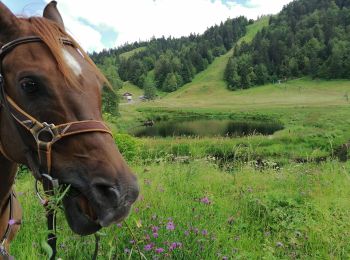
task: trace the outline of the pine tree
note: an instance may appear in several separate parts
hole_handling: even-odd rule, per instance
[[[156,98],[156,88],[154,83],[150,78],[146,78],[143,89],[144,89],[144,97],[149,100],[152,100]]]

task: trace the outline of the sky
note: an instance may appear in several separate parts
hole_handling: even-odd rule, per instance
[[[66,28],[81,45],[86,50],[90,52],[110,48],[117,47],[126,43],[142,40],[148,40],[154,37],[170,36],[175,37],[187,36],[191,33],[202,33],[209,27],[231,18],[243,15],[250,19],[255,19],[261,15],[274,14],[278,13],[282,8],[293,0],[100,0],[96,1],[90,0],[57,0],[58,4],[58,8],[63,18]],[[40,16],[44,7],[51,0],[2,0],[16,15],[29,16],[35,15]]]

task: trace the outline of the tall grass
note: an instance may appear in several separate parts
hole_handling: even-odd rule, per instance
[[[202,160],[186,163],[170,163],[164,162],[140,164],[132,166],[138,175],[141,186],[141,195],[126,222],[101,231],[102,239],[100,254],[100,259],[136,259],[140,257],[138,250],[148,259],[160,258],[185,259],[227,259],[246,258],[250,259],[273,258],[296,258],[345,259],[350,256],[350,246],[348,239],[350,232],[350,207],[348,202],[350,197],[350,163],[343,164],[333,161],[316,164],[292,164],[277,170],[267,166],[263,168],[248,164],[242,164],[232,173],[224,171],[215,164]],[[46,237],[44,210],[38,202],[32,188],[32,176],[22,174],[17,183],[18,196],[24,208],[24,219],[22,228],[11,249],[13,254],[19,259],[40,259],[45,257],[45,253],[39,245]],[[64,259],[88,259],[92,254],[94,242],[92,237],[80,237],[72,233],[66,225],[64,216],[60,213],[58,223],[58,256]]]

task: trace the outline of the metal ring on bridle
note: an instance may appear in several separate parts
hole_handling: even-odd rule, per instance
[[[37,178],[35,181],[35,191],[37,196],[41,202],[41,203],[45,204],[44,203],[46,200],[41,196],[38,186],[39,181]]]
[[[55,135],[52,129],[56,126],[53,124],[49,124],[45,122],[43,122],[43,128],[36,133],[35,136],[36,141],[39,142],[49,143],[54,141],[55,139]],[[50,140],[42,140],[41,141],[40,136],[43,133],[48,133],[51,138]]]
[[[51,175],[46,174],[42,174],[41,176],[49,180],[52,185],[53,189],[57,189],[59,187],[59,183],[58,179],[55,179],[50,176]],[[46,203],[47,200],[41,195],[38,187],[38,183],[41,181],[37,179],[35,181],[35,190],[36,194],[39,199],[43,204]]]

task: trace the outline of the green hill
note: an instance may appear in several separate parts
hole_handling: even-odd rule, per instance
[[[268,27],[255,35],[250,44],[245,44],[235,49],[233,56],[229,61],[225,73],[225,78],[230,89],[234,90],[243,88],[244,89],[257,85],[263,85],[269,82],[275,82],[282,79],[291,79],[306,76],[325,79],[350,79],[350,1],[320,0],[300,0],[291,2],[277,15],[270,18]]]
[[[271,84],[261,87],[238,91],[231,91],[226,88],[226,84],[223,78],[226,64],[234,49],[217,58],[209,65],[207,69],[198,74],[192,81],[176,91],[153,103],[145,104],[145,106],[168,108],[174,108],[230,110],[255,110],[261,108],[288,107],[347,105],[346,95],[350,92],[350,83],[346,80],[334,80],[330,81],[312,80],[308,78],[303,78],[277,84]],[[247,34],[237,43],[248,42],[254,38],[254,35],[268,25],[269,16],[264,18],[247,27]]]
[[[229,58],[232,56],[233,49],[232,49],[224,55],[223,55],[215,59],[212,64],[210,64],[206,70],[200,73],[194,78],[192,82],[187,84],[181,88],[177,91],[168,95],[168,98],[182,98],[186,97],[191,99],[194,96],[198,97],[199,100],[201,97],[214,94],[219,96],[222,95],[226,95],[230,92],[226,88],[226,84],[223,79],[224,77],[224,71]],[[243,41],[247,41],[251,40],[256,33],[263,28],[268,25],[268,17],[264,17],[253,24],[247,26],[247,31],[246,35],[239,40],[238,45]]]

